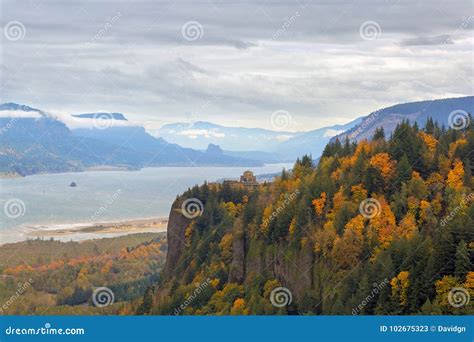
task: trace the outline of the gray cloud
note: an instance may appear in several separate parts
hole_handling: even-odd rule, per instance
[[[441,35],[437,36],[430,36],[411,38],[405,39],[401,41],[401,45],[404,46],[411,46],[432,45],[453,44],[454,44],[453,40],[451,36],[452,35]]]
[[[233,1],[76,1],[72,3],[49,0],[20,2],[4,0],[1,26],[13,20],[21,21],[26,29],[25,39],[18,41],[3,40],[0,98],[4,101],[14,101],[57,112],[121,111],[137,122],[145,122],[151,127],[192,118],[230,125],[270,127],[271,112],[282,109],[291,112],[294,130],[315,128],[334,123],[341,123],[379,108],[400,102],[472,94],[472,21],[465,15],[473,11],[470,0],[438,1],[373,0],[345,1],[257,1],[240,3]],[[366,21],[377,21],[381,31],[378,39],[367,41],[360,36],[359,28]],[[202,37],[187,41],[182,34],[183,24],[196,20],[202,27]]]

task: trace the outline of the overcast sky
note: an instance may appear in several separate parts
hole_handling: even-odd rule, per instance
[[[0,100],[22,103],[55,113],[74,113],[104,111],[120,112],[152,129],[167,123],[203,120],[230,126],[273,128],[271,118],[274,111],[287,111],[291,118],[290,130],[306,130],[348,121],[377,109],[402,102],[473,95],[473,38],[474,20],[473,2],[469,0],[396,0],[258,1],[254,0],[238,1],[119,1],[1,0],[2,50]]]

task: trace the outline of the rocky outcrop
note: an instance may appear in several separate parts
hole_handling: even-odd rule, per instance
[[[171,276],[173,272],[179,265],[180,259],[185,248],[185,233],[186,227],[190,224],[190,220],[182,214],[179,202],[175,201],[171,208],[167,228],[167,238],[168,242],[167,255],[164,271],[164,276]]]
[[[313,253],[309,245],[297,250],[290,248],[285,241],[275,245],[267,245],[262,241],[251,241],[249,250],[246,256],[246,262],[245,267],[247,276],[251,274],[260,274],[266,277],[278,279],[280,283],[291,290],[295,298],[299,298],[306,291],[312,287],[313,261]]]
[[[254,275],[261,275],[269,279],[278,279],[281,284],[290,289],[295,299],[301,298],[305,292],[312,288],[314,257],[310,243],[300,248],[290,247],[286,241],[271,245],[266,244],[263,240],[250,239],[246,228],[242,227],[241,220],[237,220],[232,230],[233,239],[232,246],[232,259],[229,269],[228,282],[243,284]],[[168,224],[168,251],[166,264],[164,272],[165,277],[181,277],[179,268],[183,261],[183,256],[188,254],[185,235],[186,227],[192,222],[183,215],[178,200],[172,207]]]

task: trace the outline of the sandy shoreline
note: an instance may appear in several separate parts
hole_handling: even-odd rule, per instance
[[[165,232],[167,228],[168,218],[166,217],[160,217],[158,218],[129,220],[116,222],[106,222],[76,225],[72,224],[68,228],[67,225],[63,225],[67,228],[53,229],[44,228],[38,229],[31,229],[31,228],[24,232],[24,237],[27,239],[44,238],[51,238],[66,241],[72,240],[76,241],[120,236],[138,233],[146,233],[150,232],[154,233],[159,232]]]

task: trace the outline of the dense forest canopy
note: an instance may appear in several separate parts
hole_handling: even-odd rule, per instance
[[[474,161],[474,131],[472,126],[463,130],[445,129],[429,118],[424,129],[405,121],[399,124],[390,137],[386,137],[382,127],[377,129],[372,139],[357,143],[337,140],[326,147],[318,164],[314,165],[310,156],[298,159],[291,172],[285,171],[273,182],[251,189],[225,184],[206,184],[192,188],[177,199],[173,206],[170,222],[175,215],[177,223],[169,225],[168,242],[181,246],[178,251],[168,249],[167,264],[159,282],[151,288],[140,304],[138,312],[153,314],[406,314],[470,314],[474,312],[472,303],[452,304],[453,289],[462,291],[461,295],[474,297],[473,251],[474,247],[474,215],[472,177]],[[203,206],[200,216],[183,219],[180,207],[183,201],[191,198],[199,200]],[[285,289],[286,305],[275,305],[273,290]]]
[[[131,314],[135,308],[130,302],[142,297],[148,287],[156,281],[163,265],[166,253],[166,239],[162,234],[150,233],[139,233],[126,236],[79,242],[63,242],[52,240],[28,240],[24,242],[3,245],[0,251],[0,270],[2,274],[0,281],[0,314],[67,315],[119,314]],[[21,254],[16,252],[21,249]]]
[[[249,314],[338,315],[474,314],[474,280],[474,194],[473,190],[474,130],[472,126],[464,129],[445,129],[429,118],[424,129],[406,122],[401,123],[388,137],[382,127],[376,130],[371,140],[356,142],[336,140],[328,145],[317,164],[308,155],[298,159],[291,171],[284,170],[273,182],[247,185],[237,182],[209,183],[194,187],[177,198],[171,209],[167,236],[141,234],[111,239],[93,240],[82,243],[37,240],[2,246],[0,253],[0,297],[6,304],[0,308],[0,314],[76,314],[245,315]],[[95,291],[104,287],[109,291],[106,308],[94,302]],[[11,252],[19,248],[24,251],[21,258]],[[193,206],[189,213],[184,206],[189,203]]]

